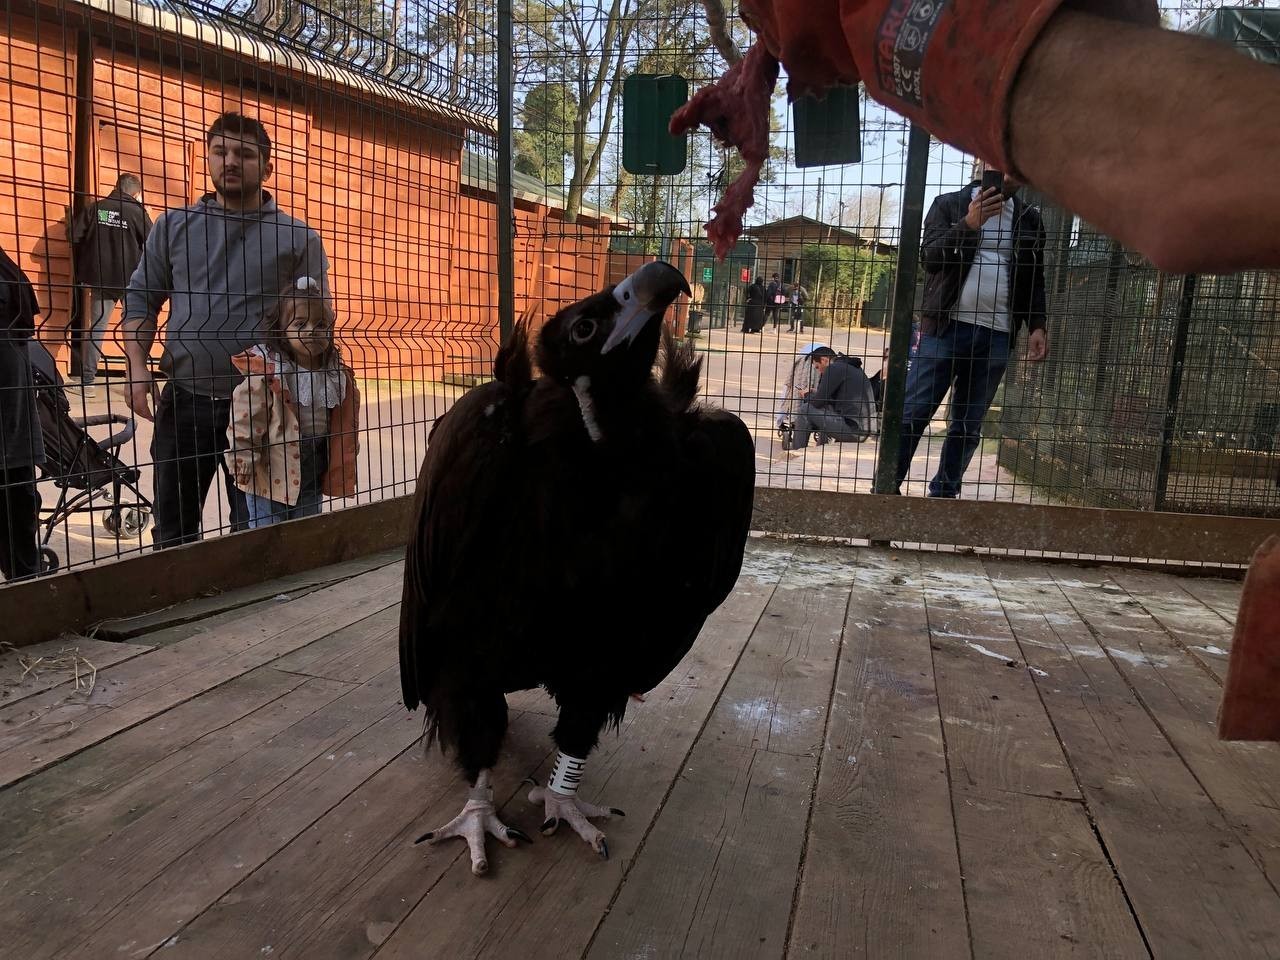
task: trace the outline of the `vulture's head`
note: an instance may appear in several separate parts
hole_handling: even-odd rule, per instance
[[[634,387],[648,379],[658,352],[663,314],[681,293],[691,293],[685,277],[673,266],[659,260],[645,264],[617,285],[560,310],[542,327],[537,348],[537,361],[542,373],[574,388],[576,392],[616,391]]]

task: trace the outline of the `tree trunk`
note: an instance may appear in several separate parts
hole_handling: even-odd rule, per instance
[[[450,79],[450,96],[456,99],[465,67],[465,55],[469,24],[468,19],[468,0],[457,0],[457,7],[455,17],[455,51],[453,73]]]
[[[737,64],[742,56],[729,32],[723,0],[700,0],[706,14],[709,36],[719,53],[730,66]]]

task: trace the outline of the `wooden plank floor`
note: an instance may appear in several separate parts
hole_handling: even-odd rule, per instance
[[[420,750],[421,721],[400,706],[395,641],[401,567],[393,557],[317,572],[314,577],[128,621],[125,642],[63,640],[0,657],[0,953],[29,960],[44,958],[631,958],[835,958],[1280,957],[1280,745],[1218,743],[1214,731],[1239,585],[1136,571],[881,550],[806,546],[753,540],[741,581],[683,663],[603,740],[587,771],[585,795],[628,811],[607,825],[613,859],[603,863],[570,833],[543,839],[522,778],[548,774],[555,706],[537,691],[510,697],[511,725],[494,792],[504,818],[537,839],[516,851],[490,844],[491,875],[472,878],[463,845],[412,846],[412,838],[452,817],[463,801],[463,782],[448,760]]]

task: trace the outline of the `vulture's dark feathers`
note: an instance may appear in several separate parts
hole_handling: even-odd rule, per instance
[[[554,737],[564,753],[585,758],[603,726],[622,717],[629,697],[657,686],[688,651],[708,615],[726,598],[739,573],[750,520],[754,479],[754,443],[744,424],[732,415],[695,406],[701,365],[689,347],[677,348],[664,332],[661,312],[625,330],[614,288],[563,309],[543,326],[536,345],[537,379],[530,362],[527,318],[495,359],[495,380],[469,391],[436,423],[418,480],[415,527],[408,546],[400,636],[403,697],[408,708],[426,707],[428,734],[454,753],[471,778],[494,762],[506,723],[505,693],[543,685],[561,709]],[[662,346],[658,376],[652,370]]]

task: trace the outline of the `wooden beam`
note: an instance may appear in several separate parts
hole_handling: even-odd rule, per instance
[[[753,529],[782,534],[1087,555],[1092,557],[1191,562],[1221,565],[1246,565],[1257,546],[1269,536],[1280,535],[1280,520],[966,500],[950,500],[766,488],[756,489]]]
[[[1220,740],[1253,740],[1280,741],[1280,537],[1271,537],[1258,549],[1245,580],[1231,648],[1227,679],[1218,719],[1218,732]]]
[[[1022,550],[1162,561],[1189,561],[1209,564],[1246,565],[1258,545],[1269,536],[1280,536],[1280,521],[1242,518],[977,501],[958,501],[767,488],[756,488],[753,530],[774,534]],[[286,524],[211,539],[193,544],[0,588],[0,622],[5,624],[4,640],[18,646],[45,641],[66,632],[83,632],[102,620],[130,616],[200,597],[405,545],[412,522],[412,497],[399,497]]]
[[[37,643],[68,633],[83,633],[104,620],[135,615],[192,599],[353,559],[405,544],[411,525],[413,497],[401,497],[324,514],[318,517],[212,538],[192,544],[11,585],[0,588],[0,615],[4,639],[16,647]]]

